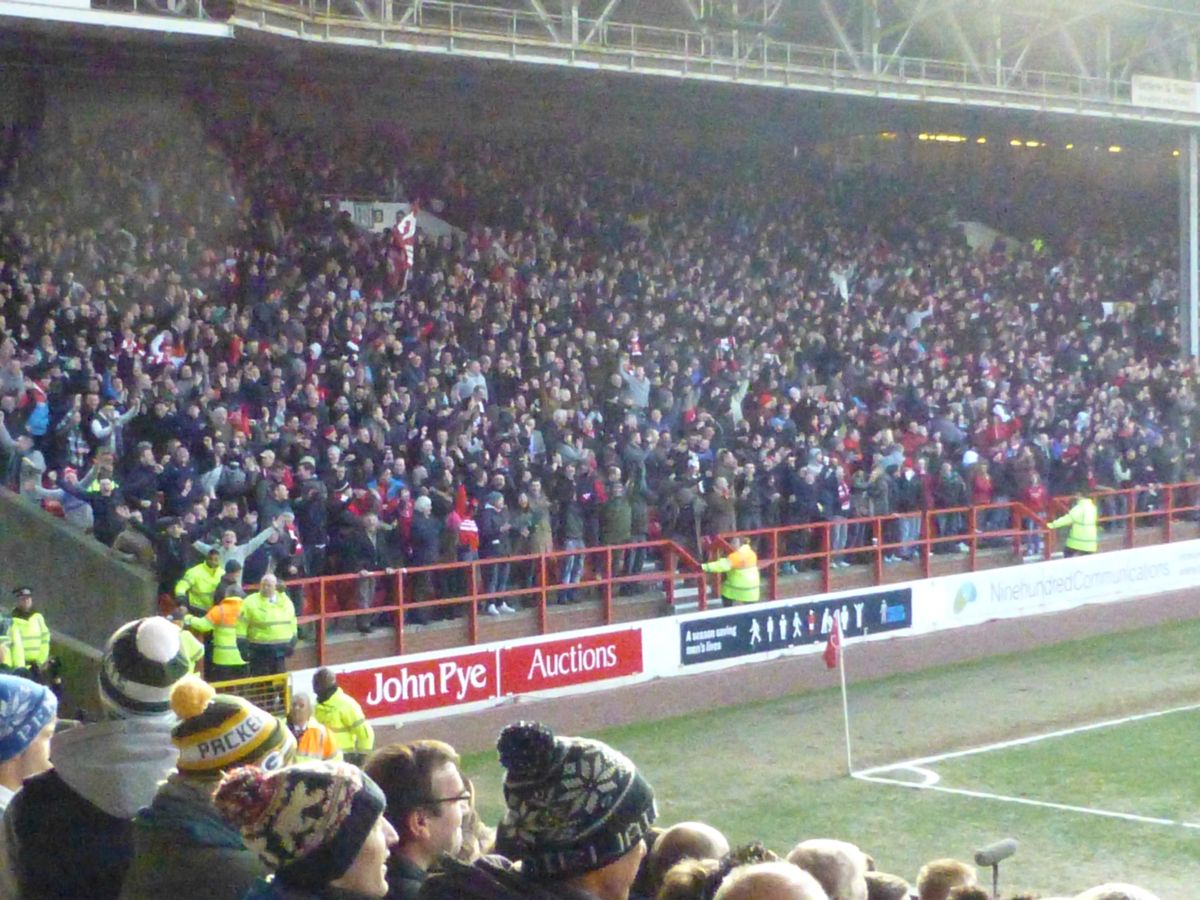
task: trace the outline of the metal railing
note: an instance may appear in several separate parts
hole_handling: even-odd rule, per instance
[[[238,7],[238,24],[278,28],[292,19],[297,36],[348,37],[348,32],[361,29],[363,38],[379,44],[399,43],[400,34],[444,38],[450,51],[468,52],[467,42],[486,42],[502,45],[511,60],[542,50],[567,65],[596,56],[619,56],[630,69],[714,76],[789,86],[792,76],[817,75],[876,83],[943,85],[1022,97],[1039,97],[1131,106],[1132,83],[1129,79],[1089,77],[1069,72],[1033,70],[1018,66],[976,66],[964,62],[887,54],[852,53],[840,48],[773,40],[769,36],[585,18],[553,13],[541,15],[526,9],[507,9],[453,0],[423,0],[407,3],[396,0],[240,0]]]
[[[480,643],[482,621],[493,619],[486,612],[489,605],[513,602],[518,609],[532,610],[538,635],[563,630],[550,614],[551,609],[590,602],[598,605],[600,625],[614,624],[618,596],[659,595],[668,610],[674,607],[679,587],[695,587],[697,608],[707,609],[707,587],[697,559],[672,541],[660,540],[560,550],[544,554],[475,559],[427,566],[393,568],[380,571],[288,580],[288,595],[302,599],[304,613],[297,620],[302,629],[313,626],[319,664],[324,664],[331,631],[341,624],[371,634],[382,619],[393,632],[395,653],[403,654],[412,626],[445,619],[465,620],[467,644]],[[643,563],[653,561],[657,567],[647,570]]]
[[[613,624],[620,597],[627,595],[657,601],[625,613],[624,619],[673,613],[682,590],[695,590],[695,609],[706,610],[710,596],[720,596],[720,578],[713,594],[695,556],[671,540],[558,550],[547,554],[468,560],[437,565],[289,580],[287,591],[304,602],[300,623],[316,642],[318,663],[324,664],[331,633],[339,624],[351,627],[386,617],[396,654],[403,654],[414,625],[448,617],[465,624],[465,645],[488,639],[484,621],[502,621],[486,614],[488,604],[513,602],[538,635],[579,626],[576,618],[561,624],[550,611],[585,602],[598,613],[597,624]],[[714,536],[705,541],[711,553],[729,553],[733,536],[753,541],[763,576],[763,601],[832,591],[839,571],[876,584],[932,577],[935,563],[966,570],[1052,558],[1064,537],[1048,524],[1071,506],[1071,497],[1057,497],[1042,515],[1017,502],[973,505],[746,530]],[[1181,522],[1200,522],[1200,482],[1118,489],[1100,488],[1090,494],[1098,502],[1101,542],[1109,550],[1117,537],[1120,548],[1178,539]]]
[[[1000,560],[1050,559],[1065,536],[1048,524],[1072,506],[1072,496],[1051,498],[1046,516],[1033,511],[1020,502],[971,505],[734,532],[717,536],[713,541],[722,552],[732,551],[731,538],[738,537],[753,542],[765,583],[764,600],[781,599],[780,577],[800,568],[817,572],[821,593],[833,589],[833,574],[839,561],[868,567],[874,586],[893,579],[885,575],[895,563],[917,563],[919,578],[931,578],[934,559],[941,554],[965,557],[968,570],[975,571],[981,550],[1010,548],[1011,556]],[[1134,547],[1141,529],[1160,527],[1162,543],[1170,543],[1181,520],[1200,521],[1200,481],[1169,485],[1142,486],[1120,490],[1104,487],[1089,493],[1098,506],[1098,525],[1101,541],[1120,533],[1122,549]],[[920,526],[914,536],[901,533],[904,521]],[[834,538],[844,528],[845,544]],[[901,570],[904,576],[913,576],[911,566]]]
[[[238,696],[254,704],[260,708],[280,718],[285,718],[291,706],[290,679],[286,673],[277,675],[256,676],[220,682],[213,682],[213,687],[218,693]]]

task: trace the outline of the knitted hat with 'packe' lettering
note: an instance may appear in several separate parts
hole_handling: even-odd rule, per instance
[[[292,733],[273,716],[240,697],[220,694],[198,677],[191,675],[181,680],[171,693],[171,706],[181,721],[172,731],[172,741],[180,751],[176,766],[181,775],[196,777],[216,777],[236,767],[250,765],[269,771],[277,770],[290,763],[295,755],[296,744]]]

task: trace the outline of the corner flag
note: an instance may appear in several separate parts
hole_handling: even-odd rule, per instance
[[[823,656],[827,668],[832,669],[837,668],[840,658],[842,645],[840,625],[840,618],[836,613],[833,617],[833,628],[826,645]]]

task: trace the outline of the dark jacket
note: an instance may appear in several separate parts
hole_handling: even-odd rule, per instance
[[[364,527],[357,527],[350,530],[343,540],[341,551],[344,570],[357,572],[362,570],[376,571],[386,568],[390,565],[387,536],[382,529],[376,531],[373,544]]]
[[[433,565],[438,562],[442,527],[442,523],[433,517],[416,514],[413,518],[411,528],[411,565],[416,566],[424,566]]]
[[[394,855],[388,861],[387,881],[389,889],[386,900],[416,900],[421,889],[427,877],[427,872],[405,858]]]
[[[715,491],[708,496],[707,523],[707,533],[714,535],[728,533],[737,530],[736,501],[732,493],[727,496]]]
[[[614,545],[630,543],[632,534],[632,509],[629,499],[623,495],[614,495],[603,503],[601,511],[601,522],[600,537],[603,544]]]
[[[511,555],[511,549],[510,532],[501,528],[509,521],[506,513],[491,506],[485,506],[478,517],[480,544],[479,554],[481,558],[497,558]]]
[[[540,884],[524,879],[508,860],[497,856],[487,856],[469,865],[448,859],[443,861],[443,871],[430,875],[418,895],[419,900],[594,900],[593,895],[559,884]]]
[[[170,719],[103,722],[64,732],[52,739],[52,757],[56,768],[26,780],[11,802],[4,819],[6,848],[23,900],[118,899],[133,854],[132,819],[137,810],[151,803],[158,784],[173,767],[178,753],[170,741]]]
[[[133,824],[134,857],[127,873],[121,895],[126,900],[160,897],[176,900],[239,900],[268,870],[258,857],[244,846],[240,833],[221,818],[208,798],[213,784],[195,783],[179,776],[172,776],[161,787],[150,806],[139,813]]]
[[[367,896],[359,893],[328,887],[315,891],[299,889],[278,884],[271,880],[262,879],[256,882],[239,900],[370,900]]]

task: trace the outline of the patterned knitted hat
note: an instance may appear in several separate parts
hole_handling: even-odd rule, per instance
[[[215,792],[214,803],[221,815],[240,830],[245,843],[275,874],[276,881],[298,889],[319,889],[342,877],[350,867],[385,808],[385,797],[377,785],[357,768],[344,763],[312,762],[289,766],[275,773],[253,768],[240,768],[228,774]]]
[[[110,715],[119,718],[169,715],[170,710],[169,699],[172,686],[189,671],[188,661],[181,647],[178,627],[163,617],[149,617],[130,622],[116,631],[108,641],[99,674],[99,692],[102,703]]]
[[[4,763],[22,754],[33,742],[45,726],[54,719],[57,713],[57,698],[49,689],[28,679],[9,675],[0,675],[0,763]]]
[[[656,817],[653,791],[628,758],[601,742],[580,738],[556,737],[550,729],[539,723],[518,722],[505,728],[497,741],[501,764],[508,770],[503,784],[507,810],[497,832],[496,852],[522,862],[524,871],[536,880],[559,879],[597,870],[621,858],[643,839]]]
[[[177,684],[170,695],[171,706],[181,722],[172,730],[172,741],[180,751],[176,766],[180,774],[195,777],[215,777],[238,766],[255,766],[267,771],[275,771],[290,763],[294,757],[296,748],[295,737],[275,717],[237,696],[217,694],[211,686],[196,676],[190,674]]]

